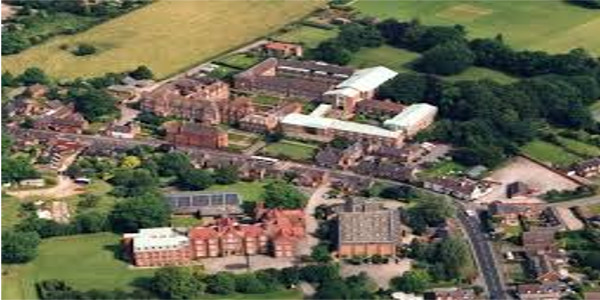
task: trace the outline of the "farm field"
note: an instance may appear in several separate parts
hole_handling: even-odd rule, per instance
[[[134,270],[128,269],[127,263],[115,257],[119,250],[120,237],[111,233],[102,233],[98,234],[80,235],[46,239],[40,244],[38,257],[33,261],[27,264],[19,266],[3,266],[2,299],[37,299],[34,283],[41,280],[52,279],[64,280],[76,288],[86,290],[95,288],[102,289],[120,289],[127,290],[132,289],[132,282],[141,277],[147,277],[153,274],[153,270]],[[77,263],[73,263],[75,257]]]
[[[559,146],[540,140],[536,140],[524,145],[521,149],[525,154],[534,158],[541,161],[553,164],[559,166],[567,166],[577,162],[581,160],[582,158],[578,156],[571,153],[567,152]]]
[[[596,37],[600,29],[600,15],[594,10],[571,5],[560,0],[545,1],[542,3],[535,1],[400,1],[359,0],[353,5],[362,13],[383,19],[391,17],[406,20],[417,18],[425,24],[437,24],[448,25],[459,24],[464,25],[472,37],[493,37],[500,32],[508,43],[516,47],[526,49],[546,50],[552,52],[564,52],[573,48],[582,47],[596,54],[600,54],[600,40]]]
[[[408,72],[416,72],[410,68],[410,64],[422,56],[418,53],[385,45],[377,48],[363,48],[353,55],[350,65],[361,68],[370,67],[378,65],[382,65],[401,73]],[[457,75],[441,77],[451,81],[489,79],[502,83],[510,83],[516,81],[516,78],[510,76],[500,72],[489,69],[477,67],[471,67],[462,73]]]
[[[31,66],[39,66],[52,76],[63,78],[70,78],[102,75],[107,72],[113,72],[129,70],[141,65],[148,65],[158,78],[163,78],[237,47],[276,30],[284,25],[304,16],[325,3],[319,0],[303,1],[238,1],[233,5],[226,1],[164,1],[156,2],[145,7],[97,26],[89,30],[76,35],[59,37],[25,51],[17,55],[3,57],[3,69],[18,73]],[[72,45],[83,42],[91,44],[99,48],[99,53],[90,56],[78,57],[60,49],[61,45]],[[235,20],[224,27],[224,22]]]
[[[319,43],[323,41],[334,37],[338,34],[338,30],[329,30],[308,26],[300,26],[294,28],[287,32],[282,34],[273,36],[273,39],[281,41],[299,43],[303,43],[306,47],[311,48],[316,47]]]
[[[299,142],[287,140],[282,140],[282,141],[275,143],[270,144],[263,149],[263,151],[266,155],[276,157],[287,157],[296,160],[302,161],[311,160],[318,147],[316,146]]]

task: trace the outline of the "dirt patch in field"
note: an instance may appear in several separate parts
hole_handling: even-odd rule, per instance
[[[518,199],[519,202],[541,202],[538,196],[550,190],[571,190],[577,188],[578,184],[560,175],[545,168],[522,157],[516,157],[510,161],[507,165],[493,172],[487,179],[499,183],[493,187],[493,191],[478,201],[483,202],[488,202],[507,199],[506,194],[506,189],[508,184],[518,181],[523,182],[535,191],[529,198],[523,199]]]
[[[469,4],[462,4],[453,6],[440,12],[435,15],[438,17],[443,18],[455,21],[471,21],[476,19],[493,13],[493,10]]]

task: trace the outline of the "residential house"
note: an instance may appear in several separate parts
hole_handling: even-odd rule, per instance
[[[517,294],[520,300],[559,300],[561,296],[561,287],[557,284],[542,284],[535,283],[531,284],[524,284],[518,285],[517,290]]]
[[[462,200],[474,200],[485,195],[491,191],[491,183],[484,181],[477,181],[463,177],[438,177],[430,179],[424,181],[424,187],[439,193],[447,194]]]
[[[598,175],[600,172],[600,157],[596,157],[576,164],[572,166],[571,171],[572,169],[572,172],[579,176],[584,177],[592,177]]]
[[[29,86],[25,89],[24,94],[24,96],[30,98],[37,99],[41,98],[45,96],[49,89],[45,86],[41,84],[36,84]]]
[[[263,45],[262,48],[263,51],[266,55],[279,58],[302,57],[303,55],[303,49],[302,45],[291,43],[275,41],[270,41]]]
[[[210,148],[216,149],[220,148],[224,148],[228,146],[228,133],[224,130],[218,127],[188,122],[173,121],[165,123],[163,126],[166,130],[166,140],[171,143],[178,146],[186,146]]]
[[[519,225],[519,218],[529,219],[531,220],[538,219],[543,212],[545,208],[544,204],[524,203],[504,203],[499,201],[495,201],[489,205],[489,212],[494,219],[499,220],[501,224],[512,226]]]
[[[372,187],[374,183],[374,181],[370,179],[366,179],[358,176],[342,175],[337,174],[331,178],[331,186],[334,188],[339,190],[344,193],[351,194],[355,194],[368,189]]]
[[[290,170],[298,176],[293,180],[295,184],[302,186],[309,187],[316,187],[329,182],[329,172],[327,171],[311,169],[303,168],[294,168]]]
[[[448,289],[438,289],[431,291],[425,292],[424,297],[425,300],[473,300],[477,299],[477,298],[473,289],[452,288]]]
[[[89,124],[82,115],[76,112],[73,105],[69,104],[70,105],[62,105],[55,109],[49,111],[39,118],[35,120],[33,126],[35,129],[56,131],[64,133],[70,133],[81,134],[84,130],[88,128]]]
[[[115,138],[128,139],[132,139],[142,131],[140,125],[135,122],[128,122],[128,123],[121,125],[114,123],[109,125],[106,131],[107,135]]]
[[[555,239],[557,228],[553,227],[533,227],[528,231],[523,232],[521,239],[525,251],[533,253],[541,253],[556,252],[557,248],[557,243]]]
[[[561,279],[561,275],[553,259],[549,255],[544,253],[540,254],[534,253],[528,253],[527,258],[527,264],[531,273],[536,279],[538,281],[542,283],[557,282]]]
[[[291,113],[297,113],[301,111],[302,105],[296,102],[288,102],[279,105],[265,112],[257,112],[249,114],[239,120],[240,128],[246,131],[261,133],[268,133],[273,132],[277,129],[282,118]]]

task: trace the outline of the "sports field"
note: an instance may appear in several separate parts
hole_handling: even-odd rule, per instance
[[[17,73],[30,66],[39,66],[53,76],[71,78],[82,76],[101,75],[107,72],[124,71],[143,64],[149,66],[159,78],[170,75],[275,31],[284,25],[304,16],[323,4],[322,0],[296,1],[277,0],[265,1],[237,1],[233,3],[229,1],[176,1],[160,0],[150,5],[102,24],[82,33],[71,36],[62,36],[13,56],[3,57],[3,69]],[[100,49],[99,53],[89,56],[77,57],[67,51],[59,49],[61,45],[72,45],[83,42],[91,44]]]
[[[560,52],[579,47],[583,47],[600,55],[600,39],[597,35],[600,31],[600,14],[595,10],[583,8],[568,4],[561,0],[537,1],[459,1],[455,0],[443,1],[427,1],[411,0],[399,1],[359,0],[353,5],[362,13],[383,18],[393,17],[403,20],[417,18],[425,24],[458,24],[465,25],[472,36],[481,37],[492,37],[501,32],[508,43],[519,48],[539,49],[555,52]]]
[[[324,29],[308,26],[299,26],[294,28],[289,31],[273,37],[276,40],[295,43],[302,43],[309,48],[313,48],[317,46],[320,42],[334,37],[338,34],[338,30],[330,30]]]

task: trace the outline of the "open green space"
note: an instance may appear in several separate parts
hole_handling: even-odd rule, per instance
[[[394,1],[372,0],[359,0],[352,5],[361,13],[382,18],[397,18],[401,20],[408,20],[417,18],[425,24],[434,24],[449,25],[460,24],[466,27],[472,37],[493,37],[500,33],[509,44],[522,49],[543,50],[554,52],[563,52],[578,47],[582,47],[598,54],[600,53],[600,40],[596,37],[600,29],[600,15],[596,10],[583,8],[573,5],[561,0],[552,0],[541,3],[534,1],[460,1],[456,0],[444,1]]]
[[[364,48],[353,54],[350,65],[361,68],[371,67],[379,65],[382,65],[401,73],[408,72],[416,72],[410,68],[410,64],[421,56],[419,53],[386,45],[376,48]],[[451,81],[464,80],[473,80],[490,79],[502,83],[510,83],[516,81],[516,78],[510,76],[500,72],[485,68],[475,67],[471,67],[460,74],[441,77]]]
[[[563,147],[571,152],[581,156],[587,157],[591,157],[600,156],[600,148],[593,145],[582,142],[577,140],[561,137],[557,137],[559,141]]]
[[[160,0],[142,8],[94,27],[84,32],[70,36],[61,36],[16,55],[3,57],[3,69],[18,73],[31,66],[37,66],[47,71],[51,76],[69,78],[102,75],[107,72],[116,72],[130,70],[140,65],[148,65],[159,79],[178,72],[275,31],[286,24],[303,17],[325,3],[320,0],[298,1],[238,1],[233,5],[227,1],[172,1]],[[100,49],[98,54],[77,57],[59,48],[64,44],[70,45],[80,43],[88,43]]]
[[[65,31],[89,27],[100,21],[99,17],[76,15],[71,13],[61,12],[53,12],[43,16],[38,15],[27,17],[23,22],[27,25],[18,31],[18,35],[27,39],[45,36],[52,36],[57,34],[61,34]]]
[[[274,143],[268,145],[263,149],[263,153],[269,156],[278,157],[282,157],[289,158],[294,160],[305,161],[312,159],[318,147],[314,145],[293,141],[286,140],[282,140],[282,141]]]
[[[283,100],[279,97],[268,95],[262,94],[258,94],[252,98],[254,103],[262,105],[273,106],[277,104]]]
[[[37,299],[34,283],[42,280],[55,279],[63,280],[75,288],[84,290],[95,289],[119,289],[128,290],[132,289],[134,281],[141,277],[148,277],[153,274],[154,270],[134,270],[129,268],[127,263],[117,258],[120,253],[120,236],[110,233],[102,233],[98,234],[80,235],[46,239],[40,244],[38,257],[31,262],[24,265],[3,266],[2,285],[2,299]]]
[[[1,208],[2,212],[1,221],[2,228],[6,229],[15,225],[20,222],[20,211],[21,203],[18,199],[5,194],[3,194],[1,201]]]
[[[536,159],[545,162],[550,163],[557,166],[567,166],[577,162],[581,160],[582,158],[576,155],[567,152],[559,146],[543,141],[539,140],[535,140],[523,146],[521,149],[523,153]]]
[[[576,231],[562,232],[559,239],[561,246],[568,250],[596,251],[600,250],[600,245],[598,244],[588,235],[589,233],[584,230]]]
[[[254,65],[259,62],[260,62],[261,58],[257,56],[249,54],[243,53],[237,53],[225,57],[216,61],[218,63],[233,67],[240,69],[246,69]]]
[[[213,185],[204,191],[211,192],[230,192],[239,193],[241,196],[243,201],[247,201],[252,202],[259,201],[262,197],[264,190],[264,186],[269,182],[265,181],[256,181],[248,182],[244,181],[240,181],[233,184],[225,185]]]
[[[423,177],[435,177],[451,175],[455,175],[462,172],[466,171],[466,167],[451,160],[445,160],[434,164],[432,167],[428,168],[420,173],[419,175]]]
[[[307,47],[312,48],[316,47],[319,43],[323,41],[337,36],[338,30],[330,30],[318,28],[310,26],[306,26],[302,26],[294,27],[288,31],[284,33],[277,35],[273,36],[273,39],[280,41],[296,43],[301,43]]]

